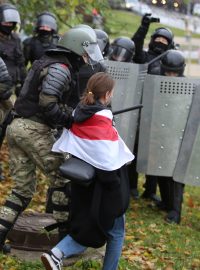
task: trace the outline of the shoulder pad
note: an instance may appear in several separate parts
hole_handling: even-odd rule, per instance
[[[11,79],[8,72],[7,68],[4,62],[0,56],[0,82],[7,81],[7,80],[11,80]]]
[[[57,63],[50,65],[47,71],[47,74],[43,80],[42,85],[42,92],[48,95],[53,95],[59,97],[60,99],[64,91],[66,91],[69,89],[69,85],[71,81],[71,75],[68,66],[62,63]]]

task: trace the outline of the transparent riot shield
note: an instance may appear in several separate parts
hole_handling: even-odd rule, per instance
[[[137,163],[137,171],[143,173],[150,175],[167,176],[171,177],[173,174],[184,132],[194,92],[196,85],[200,83],[200,79],[195,78],[170,77],[154,75],[147,75],[144,83],[143,96],[143,108],[141,112],[141,116],[139,136],[139,145]]]
[[[180,149],[178,159],[175,168],[173,176],[174,180],[178,182],[196,186],[200,186],[200,163],[199,165],[200,159],[200,85],[198,85],[195,92],[192,103],[187,123],[184,134],[182,143]]]
[[[114,61],[104,61],[108,71],[116,81],[114,92],[114,95],[112,101],[112,112],[128,108],[141,103],[141,99],[144,80],[147,73],[147,65],[142,65],[131,63],[120,62]],[[133,150],[138,122],[139,110],[135,110],[119,114],[114,116],[116,127],[120,135],[123,139],[131,151]]]

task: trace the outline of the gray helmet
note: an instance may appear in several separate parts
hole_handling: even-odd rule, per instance
[[[8,4],[1,4],[0,7],[0,22],[6,22],[21,23],[20,17],[19,13],[17,9],[14,5]]]
[[[47,26],[53,30],[51,31],[57,32],[57,24],[55,15],[52,13],[46,11],[41,13],[37,16],[36,26],[36,30],[40,29],[38,28],[42,26]]]
[[[86,28],[91,29],[91,27],[89,25],[85,24],[80,24],[76,25],[72,28]]]
[[[103,55],[103,56],[107,56],[109,49],[110,44],[108,34],[104,31],[100,29],[94,29],[95,32],[97,37],[97,41],[101,50],[101,51]]]
[[[97,41],[96,33],[95,32],[91,27],[83,25],[83,26],[79,25],[72,28],[65,33],[61,38],[58,43],[58,46],[69,50],[80,56],[87,54],[89,57],[90,65],[95,64],[103,60],[103,57],[99,47]]]

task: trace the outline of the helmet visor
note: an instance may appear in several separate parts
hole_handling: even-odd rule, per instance
[[[99,47],[97,43],[89,43],[87,44],[83,44],[84,51],[86,52],[90,59],[90,63],[91,65],[96,64],[101,61],[103,61],[103,56]]]
[[[19,13],[17,10],[13,9],[7,9],[3,10],[3,20],[1,21],[6,22],[12,22],[19,23],[21,22],[20,18]]]
[[[113,47],[111,53],[109,57],[110,60],[118,61],[122,62],[126,62],[131,60],[131,53],[124,48],[120,47]]]
[[[103,53],[104,50],[107,44],[105,40],[101,39],[97,39],[97,42],[102,53]]]

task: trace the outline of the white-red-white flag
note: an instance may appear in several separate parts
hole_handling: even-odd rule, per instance
[[[97,168],[110,171],[118,169],[127,163],[134,159],[134,155],[130,151],[124,142],[119,135],[116,129],[112,124],[112,120],[113,116],[111,110],[104,109],[96,113],[91,117],[84,121],[83,122],[73,123],[71,130],[64,129],[61,137],[57,140],[53,146],[52,151],[56,152],[60,152],[69,153],[83,160]]]

